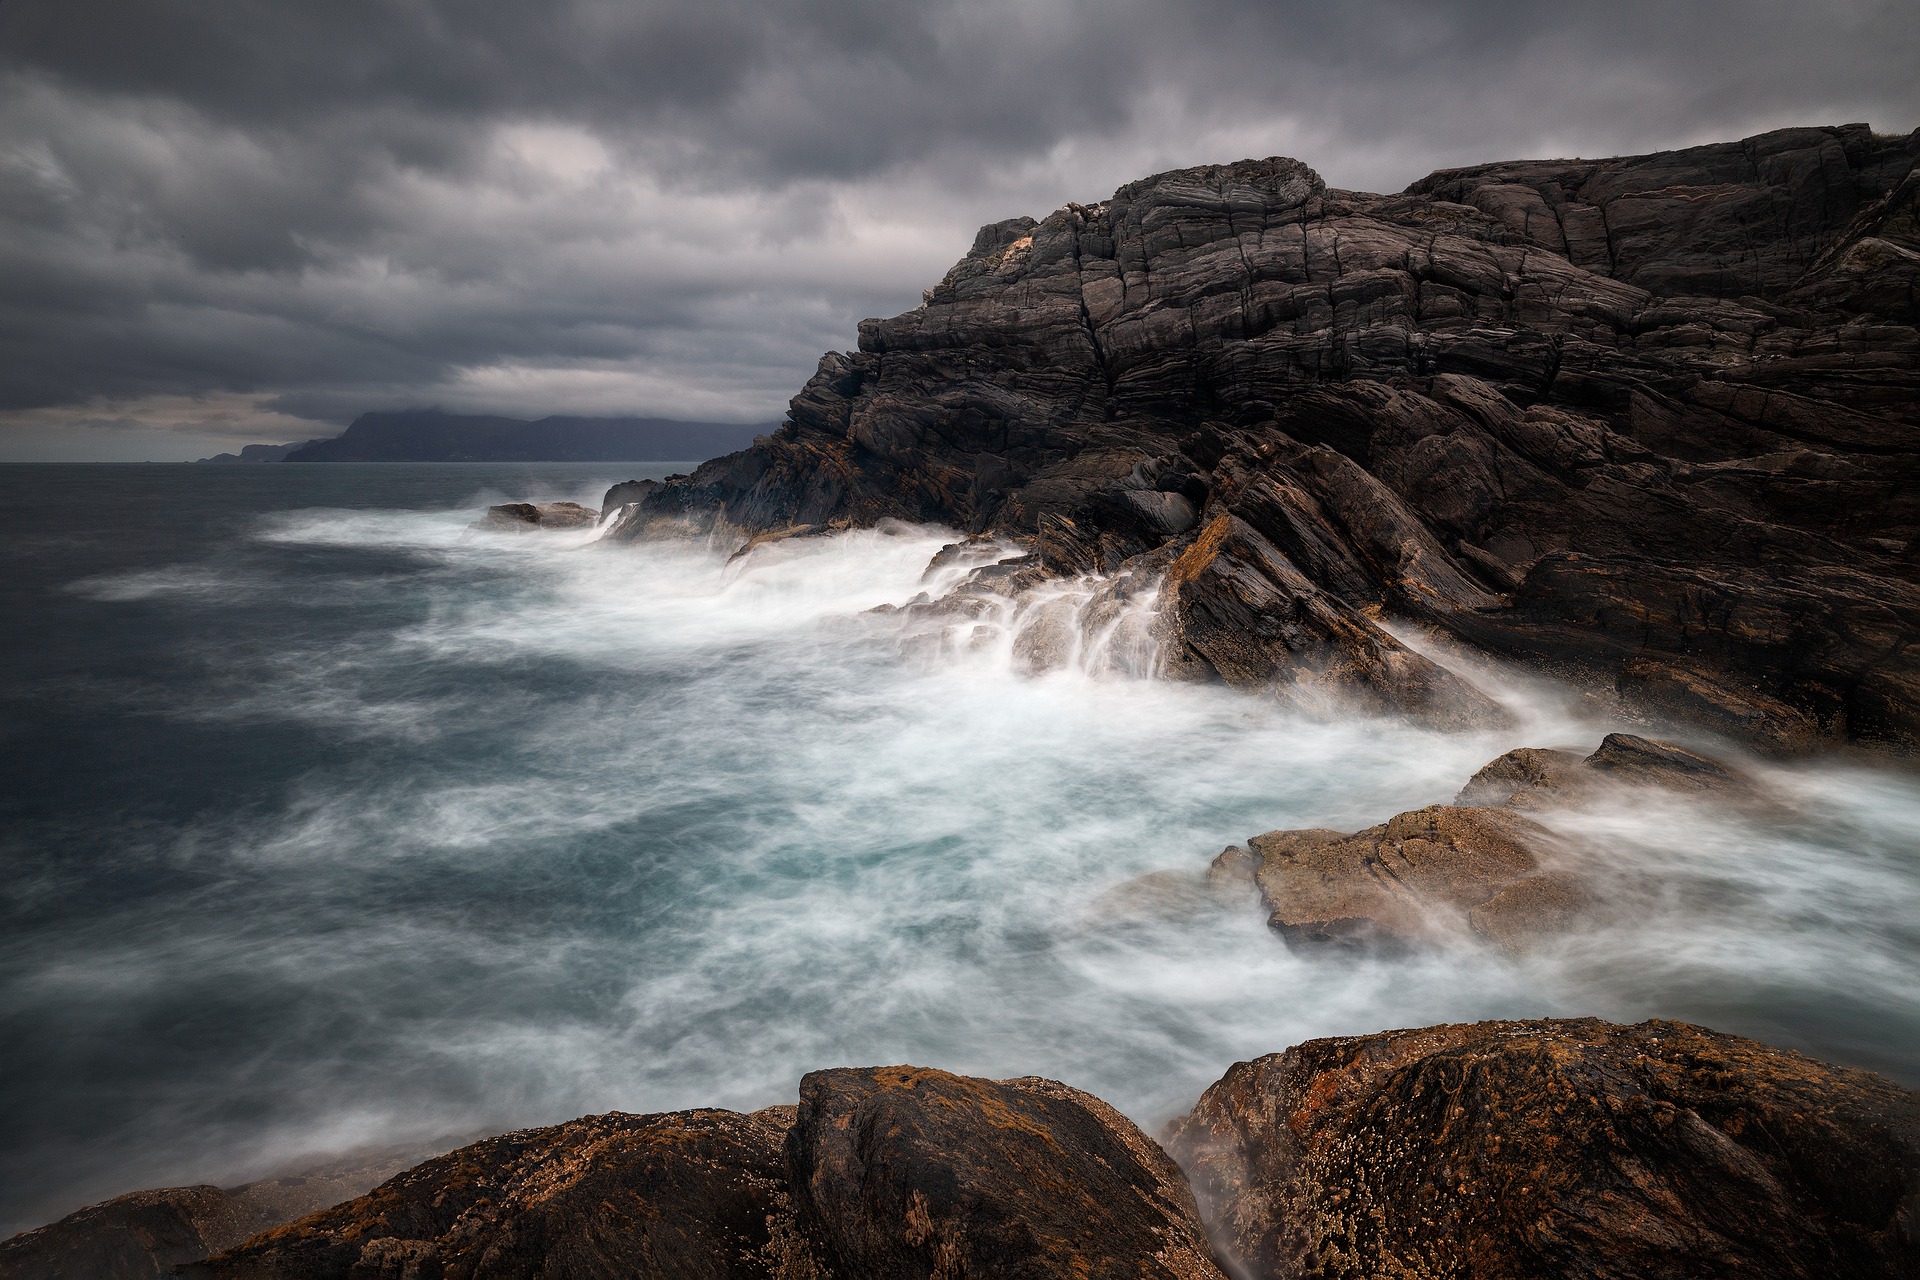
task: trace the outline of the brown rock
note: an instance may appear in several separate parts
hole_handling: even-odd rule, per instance
[[[1228,882],[1251,873],[1274,929],[1295,947],[1334,944],[1403,946],[1438,936],[1457,924],[1511,951],[1570,927],[1597,902],[1573,866],[1561,859],[1570,837],[1557,836],[1525,813],[1592,804],[1611,788],[1652,786],[1684,794],[1711,792],[1751,797],[1751,782],[1718,762],[1670,743],[1612,733],[1586,758],[1565,750],[1522,748],[1507,752],[1475,773],[1452,804],[1399,814],[1386,823],[1351,835],[1329,830],[1281,830],[1251,838],[1248,850],[1230,849],[1214,862],[1210,876]]]
[[[412,1168],[359,1198],[256,1237],[183,1273],[226,1280],[314,1280],[459,1276],[469,1280],[550,1280],[635,1274],[698,1277],[803,1277],[806,1252],[792,1232],[778,1118],[713,1110],[640,1116],[614,1113],[488,1139]]]
[[[1761,1280],[1904,1280],[1920,1270],[1920,1097],[1886,1080],[1673,1021],[1624,1026],[1582,1019],[1485,1023],[1319,1040],[1233,1067],[1169,1133],[1169,1147],[1189,1171],[1218,1243],[1251,1276],[1276,1279],[1462,1276],[1485,1280],[1630,1280],[1736,1275]]]
[[[1221,1280],[1181,1171],[1152,1140],[1100,1100],[1054,1082],[1033,1078],[993,1082],[908,1066],[814,1072],[802,1080],[799,1118],[788,1146],[801,1222],[823,1245],[833,1274],[843,1280],[978,1276]]]
[[[1552,844],[1551,834],[1530,819],[1504,809],[1437,805],[1396,816],[1385,824],[1351,835],[1325,830],[1275,831],[1248,841],[1260,861],[1254,877],[1273,928],[1294,945],[1338,944],[1403,945],[1433,938],[1464,918],[1476,930],[1504,941],[1524,933],[1528,905],[1547,903],[1546,896],[1515,896],[1476,915],[1502,893],[1540,873],[1538,852]]]
[[[1682,792],[1722,792],[1750,790],[1751,782],[1721,763],[1668,742],[1626,734],[1608,734],[1594,752],[1583,758],[1569,751],[1522,748],[1506,753],[1475,773],[1454,801],[1460,805],[1493,805],[1532,810],[1578,804],[1591,799],[1604,785],[1651,786]]]

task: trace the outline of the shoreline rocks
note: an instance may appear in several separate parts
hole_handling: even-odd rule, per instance
[[[1600,160],[1517,161],[1437,173],[1394,195],[1332,190],[1300,162],[1278,157],[1168,172],[1123,186],[1107,201],[991,225],[915,311],[861,325],[858,351],[826,355],[776,433],[648,492],[616,536],[770,530],[894,518],[1020,541],[1048,574],[1110,572],[1146,557],[1207,562],[1178,592],[1176,665],[1237,683],[1327,680],[1420,714],[1444,680],[1401,655],[1369,622],[1383,608],[1483,650],[1581,680],[1604,711],[1683,720],[1774,752],[1846,740],[1906,749],[1920,746],[1920,320],[1911,300],[1920,132],[1897,138],[1850,125],[1793,129],[1674,152]]]
[[[747,1114],[710,1109],[648,1115],[608,1114],[482,1140],[410,1168],[361,1196],[235,1242],[238,1220],[213,1188],[175,1188],[122,1197],[0,1244],[0,1280],[182,1275],[225,1280],[575,1280],[614,1275],[829,1280],[997,1276],[1172,1277],[1197,1280],[1463,1275],[1494,1278],[1734,1275],[1898,1280],[1920,1263],[1920,1096],[1879,1077],[1682,1023],[1550,1019],[1446,1026],[1313,1041],[1233,1067],[1156,1141],[1096,1097],[1048,1079],[983,1080],[912,1066],[830,1069],[803,1078],[798,1103]]]

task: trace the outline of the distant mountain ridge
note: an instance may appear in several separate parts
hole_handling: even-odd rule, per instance
[[[742,424],[631,417],[598,418],[555,415],[532,421],[495,416],[452,414],[436,409],[362,413],[341,436],[284,445],[249,445],[236,454],[222,454],[199,461],[212,463],[305,462],[524,461],[698,461],[748,448],[756,437],[778,427],[776,423]]]

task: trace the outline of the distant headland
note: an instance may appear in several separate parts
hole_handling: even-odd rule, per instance
[[[776,423],[745,424],[630,417],[550,416],[531,421],[497,416],[455,414],[433,409],[362,413],[339,437],[276,445],[252,444],[239,451],[197,460],[201,463],[232,464],[295,462],[403,462],[698,461],[748,448],[758,436],[776,428]]]

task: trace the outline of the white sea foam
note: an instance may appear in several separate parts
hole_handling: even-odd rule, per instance
[[[1359,827],[1451,796],[1477,767],[1513,745],[1594,745],[1607,728],[1566,691],[1486,662],[1471,673],[1519,717],[1509,731],[1449,735],[1382,718],[1308,719],[1257,696],[1152,678],[1153,591],[1100,611],[1102,581],[1062,582],[952,620],[870,611],[951,589],[967,565],[925,576],[948,531],[900,526],[772,543],[736,560],[696,543],[593,544],[596,533],[472,534],[467,512],[296,512],[260,531],[275,543],[405,552],[418,572],[367,578],[369,596],[412,606],[346,645],[223,657],[260,679],[197,715],[276,716],[332,726],[370,744],[367,767],[317,767],[287,804],[183,833],[169,854],[218,871],[198,913],[100,922],[46,958],[37,995],[125,1012],[148,992],[232,986],[293,1013],[280,1041],[200,1085],[216,1091],[273,1071],[274,1115],[211,1126],[184,1094],[153,1125],[177,1145],[150,1179],[232,1178],[317,1147],[565,1118],[594,1109],[763,1104],[790,1098],[800,1073],[823,1065],[907,1061],[990,1075],[1044,1073],[1093,1090],[1150,1124],[1185,1106],[1232,1062],[1314,1036],[1498,1015],[1687,1016],[1920,1075],[1920,877],[1911,842],[1920,794],[1911,776],[1833,765],[1755,767],[1794,818],[1640,801],[1571,818],[1629,910],[1522,961],[1468,942],[1401,959],[1294,954],[1266,928],[1253,902],[1166,918],[1105,916],[1100,895],[1145,871],[1200,868],[1226,844],[1277,826]],[[1070,642],[1033,661],[1039,628]]]

